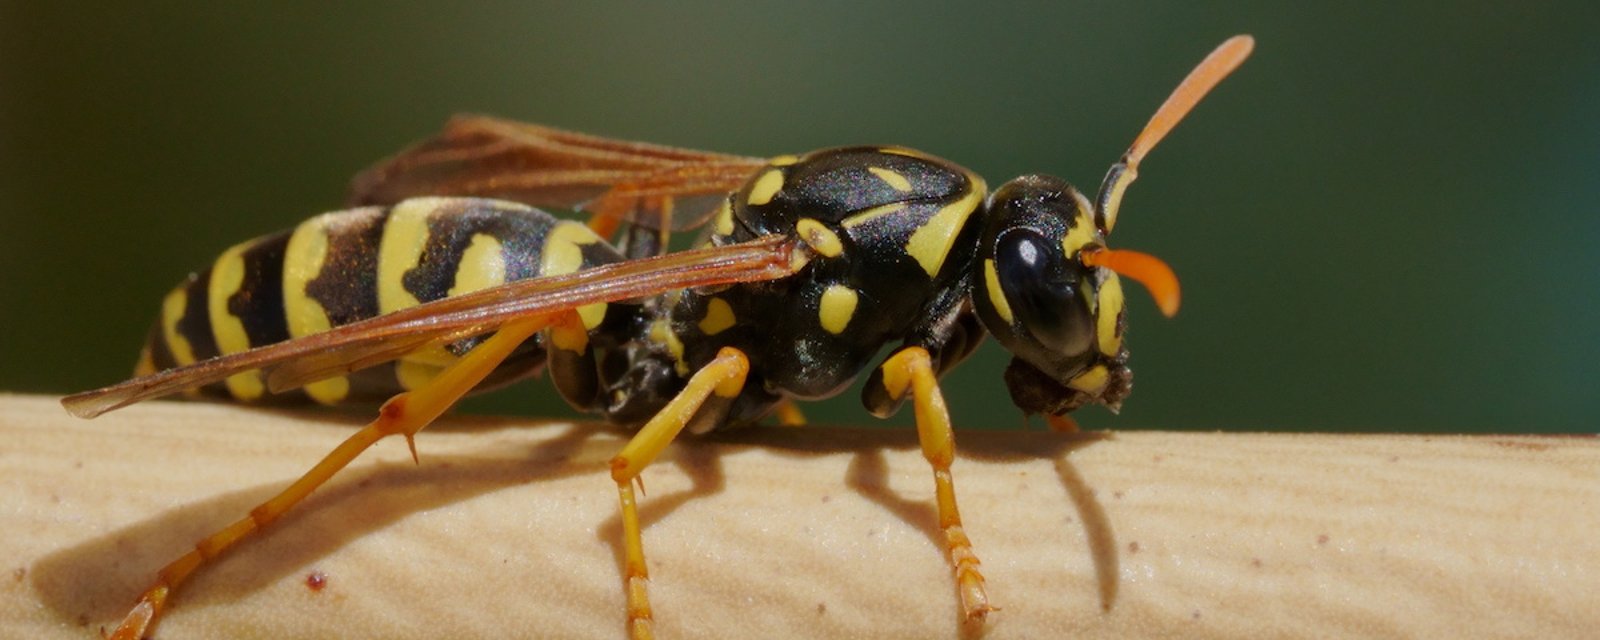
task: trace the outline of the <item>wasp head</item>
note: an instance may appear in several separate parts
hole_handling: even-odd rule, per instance
[[[1107,248],[1105,238],[1115,226],[1125,189],[1136,179],[1140,162],[1212,88],[1241,64],[1254,48],[1253,37],[1242,35],[1228,39],[1203,60],[1174,90],[1117,163],[1111,167],[1093,204],[1064,180],[1047,176],[1025,176],[1010,181],[993,192],[987,206],[972,297],[983,325],[1015,355],[1004,377],[1015,403],[1026,412],[1058,416],[1085,404],[1099,403],[1115,411],[1132,388],[1124,336],[1126,325],[1124,299],[1119,274],[1134,279],[1149,289],[1165,316],[1176,313],[1180,296],[1177,280],[1168,265],[1148,254]]]
[[[1175,313],[1178,300],[1177,281],[1165,264],[1145,254],[1107,249],[1108,217],[1075,188],[1059,178],[1035,175],[1016,178],[991,193],[979,249],[978,281],[974,283],[973,301],[984,326],[1015,356],[1004,376],[1014,402],[1029,414],[1062,415],[1085,404],[1102,404],[1115,411],[1132,388],[1125,341],[1126,313],[1119,272],[1142,282],[1154,293],[1165,314]]]

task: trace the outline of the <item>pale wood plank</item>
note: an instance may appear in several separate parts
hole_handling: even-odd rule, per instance
[[[1600,440],[1574,437],[1327,436],[1231,433],[1120,432],[1110,438],[963,431],[955,473],[965,518],[999,607],[984,637],[1593,637],[1600,625]],[[263,537],[203,573],[183,592],[158,638],[620,637],[623,633],[614,490],[603,465],[620,445],[620,434],[594,425],[456,418],[419,436],[422,466],[413,468],[402,442],[385,443]],[[661,637],[960,637],[954,588],[936,542],[929,475],[909,430],[773,429],[674,447],[645,475],[649,494],[642,500]],[[89,422],[69,418],[50,397],[0,395],[0,636],[86,639],[116,620],[155,570],[207,531],[230,521],[294,477],[350,432],[358,417],[248,410],[206,404],[148,403]],[[313,570],[327,575],[327,587],[314,593],[304,580]]]

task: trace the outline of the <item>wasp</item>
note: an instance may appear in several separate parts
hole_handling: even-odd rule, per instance
[[[976,173],[939,157],[897,146],[857,146],[759,159],[615,140],[484,117],[456,117],[443,132],[361,173],[353,182],[351,208],[311,218],[292,230],[238,244],[166,296],[131,380],[63,399],[70,413],[87,418],[139,401],[180,392],[254,402],[288,398],[335,404],[387,399],[372,422],[351,436],[293,484],[163,568],[111,637],[134,640],[150,633],[176,592],[195,571],[274,521],[380,439],[401,435],[416,456],[414,436],[465,395],[544,371],[571,406],[638,429],[609,465],[622,512],[627,631],[635,638],[651,637],[653,617],[634,489],[643,470],[678,436],[749,424],[775,413],[784,422],[803,422],[794,402],[834,396],[869,370],[862,404],[880,418],[911,400],[923,454],[933,470],[938,517],[965,620],[981,623],[992,610],[975,547],[962,528],[951,471],[955,440],[937,379],[968,357],[988,334],[1014,355],[1003,377],[1014,404],[1065,429],[1069,412],[1088,404],[1118,408],[1132,389],[1122,276],[1142,283],[1169,317],[1180,302],[1177,278],[1165,263],[1145,253],[1107,247],[1124,195],[1146,153],[1253,50],[1249,35],[1225,41],[1183,80],[1106,176],[1094,201],[1056,176],[1024,175],[990,190]],[[671,234],[703,227],[697,249],[670,252]],[[588,223],[554,217],[543,208],[586,212]],[[884,346],[892,353],[872,367]]]

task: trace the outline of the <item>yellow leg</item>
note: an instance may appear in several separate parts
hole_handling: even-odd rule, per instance
[[[563,313],[552,319],[549,325],[549,339],[558,348],[577,353],[582,353],[589,345],[589,336],[580,316],[575,313]]]
[[[737,349],[723,348],[715,359],[694,374],[681,392],[640,429],[610,464],[612,475],[618,486],[624,533],[625,564],[624,571],[627,606],[627,626],[630,637],[639,640],[653,637],[652,615],[647,592],[648,574],[645,562],[633,485],[642,470],[650,464],[681,431],[710,395],[715,394],[720,398],[729,399],[736,397],[743,387],[749,367],[747,357]]]
[[[964,615],[968,621],[981,622],[989,612],[997,609],[989,604],[985,588],[985,580],[979,569],[980,563],[964,530],[957,506],[950,469],[955,449],[954,438],[947,411],[928,352],[921,347],[908,347],[894,354],[882,365],[884,386],[892,398],[899,399],[908,389],[912,394],[919,437],[925,457],[934,469],[939,523],[945,535],[947,548],[959,589]]]
[[[161,569],[155,581],[110,636],[111,640],[138,640],[147,636],[163,612],[172,593],[198,568],[217,557],[249,535],[266,527],[324,483],[374,443],[389,435],[403,435],[415,459],[416,451],[412,438],[481,381],[521,343],[547,324],[545,319],[537,318],[509,324],[444,370],[425,386],[396,396],[383,405],[377,418],[338,446],[304,475],[280,493],[251,510],[248,515],[197,543],[194,549]]]

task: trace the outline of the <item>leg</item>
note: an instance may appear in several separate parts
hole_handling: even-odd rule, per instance
[[[1073,418],[1068,415],[1060,415],[1046,414],[1045,419],[1046,423],[1052,432],[1074,434],[1081,431],[1079,424]]]
[[[111,640],[137,640],[147,636],[162,613],[171,594],[198,568],[217,557],[247,536],[269,525],[343,468],[374,443],[389,435],[405,436],[415,459],[414,435],[433,421],[485,377],[520,344],[547,324],[542,317],[505,325],[494,335],[444,370],[426,386],[396,396],[383,405],[378,418],[340,444],[321,461],[282,492],[251,510],[248,515],[197,543],[194,549],[161,569],[153,585],[142,596],[111,636]]]
[[[928,352],[921,347],[907,347],[894,354],[882,365],[883,383],[891,398],[898,399],[909,390],[912,394],[919,437],[925,457],[934,469],[939,523],[945,534],[947,548],[959,589],[964,615],[967,620],[981,622],[989,612],[995,609],[988,602],[984,578],[979,570],[980,563],[963,528],[956,502],[950,468],[954,457],[954,438],[947,411]]]
[[[713,361],[695,373],[681,392],[640,429],[610,464],[612,476],[618,486],[624,533],[625,567],[625,591],[627,599],[627,626],[630,636],[636,640],[654,637],[651,626],[652,614],[647,594],[648,574],[643,551],[633,485],[642,470],[652,462],[689,422],[711,394],[728,401],[738,396],[743,386],[749,366],[746,356],[737,349],[723,348]]]
[[[599,236],[604,239],[610,240],[631,211],[637,207],[638,198],[620,197],[613,196],[604,199],[596,205],[592,205],[593,210],[587,222],[587,226]]]
[[[807,421],[804,414],[793,399],[786,398],[779,403],[774,411],[774,415],[779,425],[786,427],[801,427],[806,425]]]

